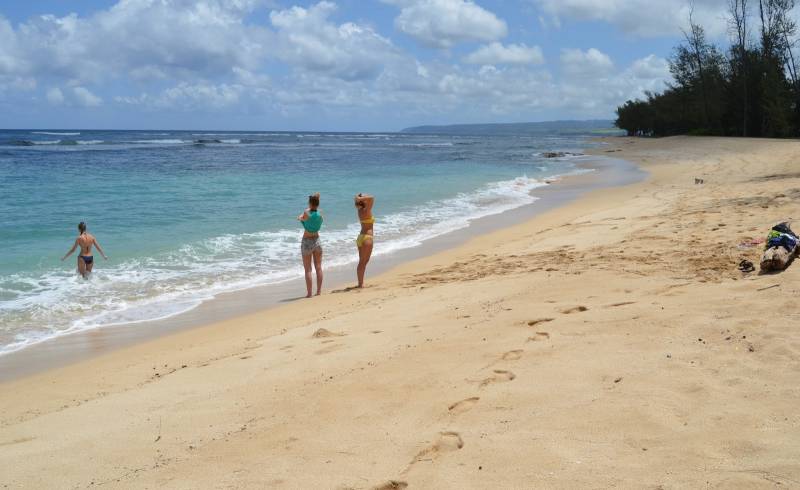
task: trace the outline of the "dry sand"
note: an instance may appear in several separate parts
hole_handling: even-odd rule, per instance
[[[761,247],[739,250],[738,243],[761,237],[777,221],[800,217],[800,142],[680,137],[656,140],[610,139],[609,154],[639,163],[652,174],[644,183],[598,192],[512,228],[473,239],[462,247],[409,263],[370,281],[366,290],[339,292],[165,337],[73,365],[0,385],[0,487],[51,488],[99,487],[170,488],[740,488],[800,488],[800,262],[777,275],[742,274],[736,266],[743,257],[757,262]]]

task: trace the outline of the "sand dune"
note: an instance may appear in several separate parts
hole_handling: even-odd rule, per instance
[[[800,263],[772,276],[737,271],[740,259],[759,260],[760,246],[739,246],[762,236],[777,221],[800,218],[800,143],[787,141],[679,137],[657,140],[609,139],[613,155],[639,163],[652,174],[645,183],[598,192],[512,228],[476,238],[464,246],[402,266],[373,280],[370,288],[328,295],[159,339],[61,369],[0,385],[0,486],[32,488],[117,487],[150,488],[747,488],[800,487],[800,295]]]

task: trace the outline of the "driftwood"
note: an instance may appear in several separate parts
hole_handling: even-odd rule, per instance
[[[781,246],[767,248],[763,255],[760,264],[761,271],[765,272],[772,271],[779,271],[784,269],[789,265],[796,253],[798,247],[795,248],[795,251],[790,252],[785,248]]]

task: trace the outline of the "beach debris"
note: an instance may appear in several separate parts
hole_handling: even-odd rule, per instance
[[[694,184],[696,185],[700,184],[704,184],[704,179],[700,178],[694,178]]]
[[[747,260],[743,260],[739,262],[738,268],[739,270],[745,273],[753,272],[755,269],[754,265],[751,261]]]
[[[403,481],[391,480],[383,484],[373,487],[373,490],[399,490],[407,488],[408,484]]]
[[[774,284],[769,286],[757,289],[757,291],[762,291],[777,287],[781,286],[779,285],[781,284]]]
[[[588,307],[587,307],[580,305],[581,306],[577,306],[570,308],[562,310],[561,311],[562,314],[570,314],[578,312],[584,312],[588,310]]]
[[[619,383],[623,378],[621,377],[619,377],[615,379],[614,382],[615,383]]]
[[[163,418],[159,417],[159,421],[158,432],[157,436],[154,441],[154,442],[158,442],[161,440],[162,436],[161,434],[162,430],[162,419]]]
[[[796,233],[792,231],[787,222],[782,222],[772,227],[768,234],[766,248],[760,263],[761,272],[778,271],[784,270],[791,262],[800,249],[798,245],[799,239]]]
[[[534,326],[538,324],[543,323],[549,322],[554,320],[554,318],[537,318],[539,319],[529,320],[527,323],[528,326]]]
[[[759,239],[755,239],[745,240],[745,241],[738,244],[737,247],[739,249],[747,249],[752,248],[759,245],[763,243],[765,243],[766,240],[762,238],[757,238]]]

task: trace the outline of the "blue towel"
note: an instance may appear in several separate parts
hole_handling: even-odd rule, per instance
[[[788,252],[793,252],[798,243],[797,239],[790,235],[783,233],[780,236],[771,238],[767,244],[767,248],[775,247],[780,246],[784,247]]]

